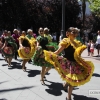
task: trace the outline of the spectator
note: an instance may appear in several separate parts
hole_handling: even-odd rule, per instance
[[[94,44],[92,40],[91,41],[90,46],[90,51],[92,57],[94,54]]]
[[[98,30],[97,34],[98,32],[98,35],[96,41],[96,47],[98,55],[97,55],[99,58],[100,54],[99,56],[100,50],[100,30]]]
[[[59,41],[60,43],[63,38],[63,35],[62,32],[59,38]]]
[[[53,41],[56,42],[56,33],[54,33],[53,36]]]

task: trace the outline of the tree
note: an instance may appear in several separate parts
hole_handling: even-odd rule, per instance
[[[94,16],[100,17],[100,0],[89,0],[90,4],[90,8],[92,13],[96,15]]]
[[[96,33],[99,28],[100,30],[100,0],[89,0],[90,6],[89,6],[92,13],[92,15],[95,21],[93,25],[93,29]]]
[[[50,28],[50,31],[53,32],[59,31],[61,30],[62,8],[61,0],[5,0],[7,1],[6,5],[5,6],[5,2],[2,7],[2,13],[3,27],[5,29],[11,29],[9,28],[11,25],[11,28],[16,28],[18,27],[22,29],[20,30],[27,30],[29,28],[33,28],[34,31],[37,31],[39,27],[46,27]],[[81,11],[80,5],[79,4],[77,0],[66,0],[65,4],[66,8],[65,18],[66,29],[71,26],[75,26],[75,27],[79,26],[79,29],[81,25],[80,25],[81,23],[78,16]]]

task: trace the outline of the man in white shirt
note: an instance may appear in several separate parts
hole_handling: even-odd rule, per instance
[[[100,49],[100,30],[98,30],[97,34],[98,32],[98,34],[96,42],[96,47],[98,55],[99,57]]]

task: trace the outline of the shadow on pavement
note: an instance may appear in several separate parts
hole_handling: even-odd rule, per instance
[[[74,96],[73,100],[98,100],[100,99],[89,97],[87,97],[83,95],[81,95],[71,94]]]
[[[0,57],[0,60],[4,60],[6,59],[1,59]]]
[[[63,90],[62,84],[61,83],[57,83],[49,81],[46,81],[51,83],[51,85],[44,84],[50,88],[48,89],[46,89],[44,90],[50,94],[57,96],[60,96],[62,94],[61,90]]]
[[[22,62],[24,60],[20,59],[16,59],[16,61]]]
[[[2,66],[7,66],[9,64],[2,64]]]
[[[13,91],[23,90],[33,88],[33,86],[28,86],[30,87],[23,87],[10,89],[6,89],[0,90],[0,93]]]
[[[28,77],[35,77],[36,75],[40,75],[40,71],[38,70],[30,70],[25,72],[28,72]]]
[[[100,58],[94,58],[95,60],[99,60],[100,62]]]
[[[51,73],[47,72],[46,75],[49,75]]]
[[[92,57],[98,57],[98,55],[94,56]]]
[[[61,90],[64,90],[66,93],[67,91],[67,86],[65,91],[65,89],[64,89],[62,83],[57,83],[49,81],[46,80],[46,81],[51,83],[51,85],[44,84],[50,88],[48,89],[46,89],[44,90],[50,94],[57,96],[61,95],[62,94]],[[76,87],[75,86],[73,90],[75,90],[80,89]]]
[[[92,76],[99,77],[100,77],[100,74],[95,73],[94,72]]]
[[[73,86],[73,90],[76,90],[80,88],[74,87]],[[66,92],[68,92],[67,88],[69,87],[67,87],[63,90]]]
[[[2,81],[4,82],[0,82],[0,84],[2,84],[6,82],[9,82],[7,81]]]
[[[7,68],[10,69],[22,69],[22,66],[20,64],[22,63],[12,62],[10,63],[12,64],[11,67]]]
[[[8,99],[3,98],[1,99],[0,100],[6,100]]]

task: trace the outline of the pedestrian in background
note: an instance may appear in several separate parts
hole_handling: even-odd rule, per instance
[[[97,55],[99,58],[100,54],[99,56],[100,50],[100,30],[98,30],[97,34],[98,32],[98,35],[96,41],[96,47],[98,55]]]
[[[91,41],[90,46],[90,51],[92,57],[94,54],[94,44],[92,40]]]

